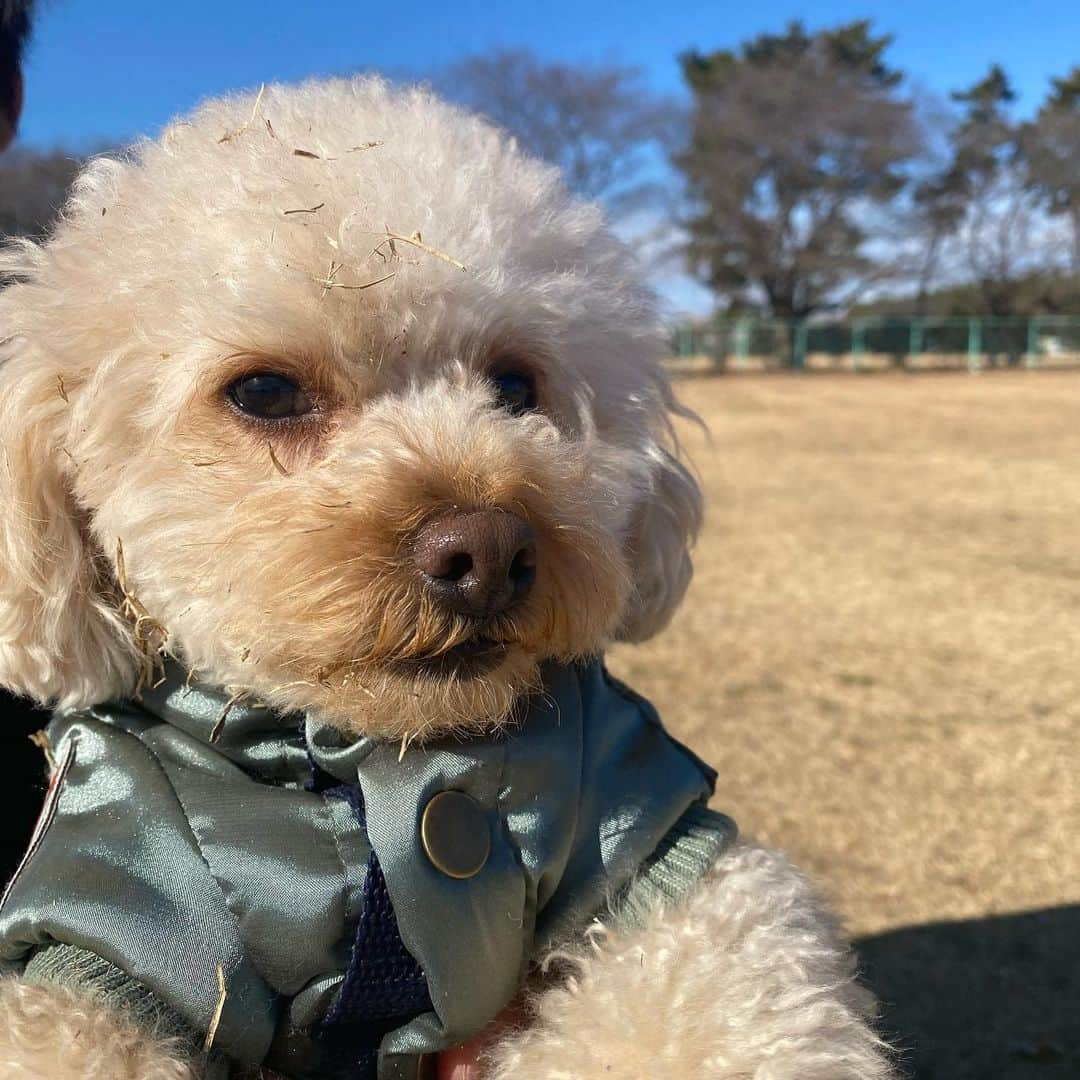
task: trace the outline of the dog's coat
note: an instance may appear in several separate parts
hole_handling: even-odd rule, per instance
[[[436,1051],[476,1035],[516,994],[531,960],[612,902],[620,908],[683,897],[735,838],[731,820],[704,808],[716,775],[663,730],[653,709],[594,663],[584,666],[547,666],[544,695],[535,696],[521,723],[490,737],[410,748],[399,762],[398,746],[365,738],[349,744],[316,716],[283,716],[185,681],[179,668],[140,701],[58,716],[51,727],[58,773],[35,844],[0,910],[0,955],[9,971],[29,962],[29,977],[98,988],[144,1012],[169,1015],[171,1029],[193,1031],[201,1044],[218,1004],[217,965],[226,976],[226,994],[213,1045],[231,1064],[276,1066],[294,1076],[375,1075],[375,1049],[390,1057]],[[431,797],[444,790],[466,792],[484,812],[492,848],[480,872],[467,879],[452,879],[431,864],[418,841],[421,817]],[[407,952],[372,951],[371,938],[381,932],[377,883],[384,880]],[[366,1004],[354,1007],[360,981]]]

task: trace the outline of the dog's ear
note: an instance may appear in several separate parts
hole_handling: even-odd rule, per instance
[[[69,426],[70,402],[62,377],[33,344],[18,337],[3,341],[2,327],[16,307],[10,294],[0,306],[0,684],[43,703],[72,708],[99,702],[133,685],[135,658],[129,627],[118,611],[109,569],[95,554],[69,486],[64,442]]]
[[[641,501],[628,545],[630,566],[635,586],[634,594],[617,636],[621,641],[640,642],[652,637],[667,625],[688,587],[692,574],[691,549],[702,523],[703,501],[699,487],[691,473],[679,459],[677,443],[668,423],[668,413],[693,417],[691,413],[676,404],[667,383],[660,388],[664,414],[664,431],[648,448],[650,486]]]

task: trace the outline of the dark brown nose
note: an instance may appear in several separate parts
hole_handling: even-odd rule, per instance
[[[430,593],[447,607],[458,613],[480,617],[501,613],[523,598],[531,589],[536,573],[536,537],[530,525],[514,514],[497,509],[469,512],[452,512],[427,522],[414,543],[413,557]]]

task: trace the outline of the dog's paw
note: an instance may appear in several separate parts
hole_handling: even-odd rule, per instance
[[[872,1030],[868,1013],[873,1001],[852,981],[852,956],[804,880],[781,856],[742,844],[726,854],[683,905],[657,910],[645,926],[596,925],[584,945],[557,956],[572,974],[534,1000],[532,1025],[498,1042],[487,1054],[487,1080],[637,1080],[666,1077],[707,1077],[722,1080],[886,1080],[893,1075],[889,1052]]]
[[[183,1059],[181,1048],[173,1042],[155,1039],[85,993],[63,987],[8,980],[0,983],[0,1075],[6,1080],[197,1080],[197,1074]]]

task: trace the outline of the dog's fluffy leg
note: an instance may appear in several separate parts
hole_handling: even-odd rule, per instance
[[[724,855],[684,904],[654,911],[644,926],[621,925],[618,919],[592,929],[584,945],[553,956],[569,965],[570,978],[535,998],[532,1026],[496,1045],[488,1056],[490,1080],[638,1080],[645,1078],[712,1078],[724,1080],[879,1080],[893,1076],[889,1051],[872,1031],[873,998],[853,982],[853,957],[832,920],[800,874],[779,854],[742,843]]]
[[[197,1074],[185,1063],[179,1045],[154,1038],[85,993],[66,988],[7,980],[0,982],[0,1076],[7,1080],[195,1080]]]

